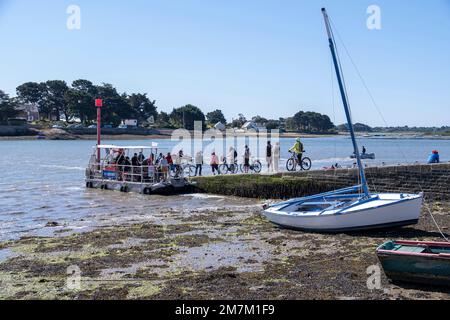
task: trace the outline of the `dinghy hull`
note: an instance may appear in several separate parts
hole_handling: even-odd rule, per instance
[[[395,282],[397,281],[439,286],[450,286],[450,243],[424,242],[398,241],[390,241],[380,246],[377,250],[377,255],[388,278]]]
[[[339,232],[396,227],[418,224],[422,202],[422,195],[379,194],[380,198],[379,204],[374,201],[349,208],[340,212],[319,212],[315,213],[307,212],[292,212],[280,210],[275,206],[264,211],[263,215],[271,222],[285,228],[318,232],[327,232],[334,233]],[[383,199],[392,199],[399,198],[393,202],[386,201]]]

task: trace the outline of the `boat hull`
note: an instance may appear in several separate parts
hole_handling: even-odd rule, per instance
[[[163,183],[155,183],[151,184],[141,183],[129,183],[120,181],[116,181],[106,180],[101,181],[93,179],[86,179],[86,187],[95,189],[99,189],[116,191],[136,193],[146,194],[163,195],[170,195],[188,193],[192,190],[191,186],[188,182],[183,179],[171,179],[170,181]]]
[[[384,250],[381,247],[377,249],[377,256],[388,278],[395,282],[407,282],[419,284],[439,286],[450,286],[450,254],[438,254],[403,252]]]
[[[419,219],[422,201],[422,195],[417,196],[397,202],[362,210],[356,210],[335,214],[299,215],[294,215],[269,208],[262,213],[271,222],[285,228],[300,230],[319,232],[328,232],[332,233],[341,232],[404,226],[417,224]]]
[[[375,154],[373,153],[367,154],[368,153],[364,154],[360,154],[360,158],[363,159],[370,159],[374,160],[375,158]],[[350,158],[355,159],[356,159],[356,157],[354,154],[350,156]]]

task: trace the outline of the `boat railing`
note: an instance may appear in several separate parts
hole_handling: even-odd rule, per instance
[[[151,165],[135,165],[110,163],[90,163],[87,169],[86,178],[91,181],[112,182],[125,182],[129,184],[151,184],[169,180],[170,178],[170,172],[171,168],[168,166],[162,166],[150,164]]]

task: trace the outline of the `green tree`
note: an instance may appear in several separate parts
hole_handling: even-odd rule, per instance
[[[43,97],[46,89],[41,83],[31,82],[26,82],[16,88],[17,97],[20,102],[34,105],[38,108],[41,118],[49,117],[49,110],[47,110],[45,105],[42,104]]]
[[[174,127],[179,128],[184,128],[190,130],[194,130],[194,121],[202,121],[202,128],[204,128],[205,120],[205,116],[201,110],[197,107],[189,104],[179,108],[173,109],[170,115],[170,122]]]
[[[286,130],[293,131],[298,131],[298,126],[296,122],[293,117],[288,117],[285,122],[285,126]]]
[[[259,124],[263,124],[263,125],[267,123],[268,121],[267,119],[258,115],[254,117],[253,116],[252,121]]]
[[[42,95],[41,106],[45,106],[45,111],[46,109],[49,115],[55,116],[56,120],[60,120],[60,116],[64,114],[66,121],[69,121],[71,117],[70,110],[67,102],[65,98],[65,94],[69,89],[65,81],[59,80],[50,80],[40,84],[42,91]]]
[[[0,90],[0,123],[6,123],[9,118],[13,118],[17,116],[20,112],[15,108],[16,106],[16,102],[12,99],[10,99],[9,95],[4,92],[4,91]]]
[[[161,111],[158,115],[155,123],[157,128],[171,128],[173,127],[170,122],[170,117],[168,113]]]
[[[300,111],[293,116],[294,117],[286,119],[286,129],[291,130],[309,132],[327,132],[334,128],[334,124],[333,124],[328,116],[319,113],[313,112],[309,112]]]
[[[219,122],[226,124],[226,120],[221,110],[217,109],[213,111],[206,114],[207,123],[211,126],[213,126]]]
[[[147,96],[147,94],[142,94],[138,93],[136,94],[132,94],[127,97],[127,101],[128,103],[134,111],[137,116],[138,123],[143,123],[148,122],[151,116],[156,121],[158,114],[155,100],[151,101]]]
[[[34,82],[28,82],[21,85],[16,88],[17,96],[21,102],[26,103],[33,104],[37,104],[41,101],[43,93],[43,88],[41,84]]]
[[[96,116],[96,109],[94,105],[94,101],[97,96],[97,89],[92,82],[83,79],[79,79],[72,82],[72,87],[65,94],[65,98],[69,112],[72,117],[77,117],[84,123],[88,123],[95,120]]]
[[[267,130],[281,129],[280,128],[280,121],[278,120],[269,120],[266,122],[266,126]]]
[[[373,130],[371,127],[365,124],[359,123],[355,123],[353,126],[355,132],[372,132]],[[338,126],[337,125],[337,130],[343,132],[348,132],[348,124],[342,124]]]
[[[115,88],[110,84],[105,83],[100,86],[97,86],[97,93],[98,97],[103,99],[102,118],[102,122],[115,125],[119,125],[122,120],[126,119],[135,118],[136,114],[132,108],[128,103],[126,94],[119,94]]]

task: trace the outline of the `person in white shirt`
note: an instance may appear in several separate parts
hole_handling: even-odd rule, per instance
[[[276,142],[273,147],[272,150],[272,154],[273,164],[272,162],[274,172],[278,172],[279,170],[280,149],[280,145],[279,142]]]

